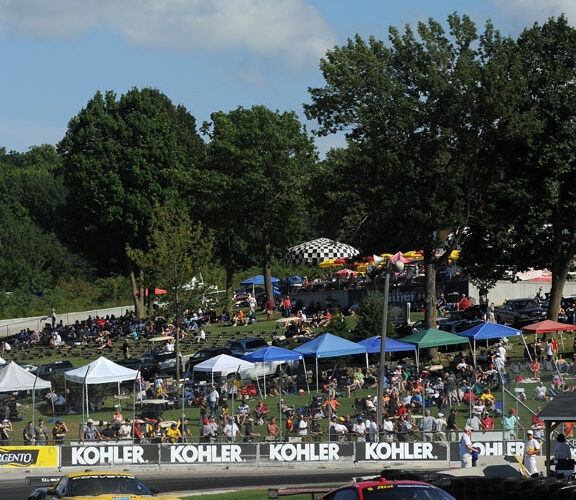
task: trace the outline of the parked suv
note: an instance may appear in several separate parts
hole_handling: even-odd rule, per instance
[[[45,379],[49,379],[54,376],[68,371],[74,368],[71,362],[66,360],[61,361],[57,361],[51,362],[41,365],[36,369],[35,374],[39,377]]]
[[[494,311],[496,322],[502,324],[507,324],[517,328],[541,321],[546,318],[546,309],[542,308],[539,302],[534,298],[520,298],[508,300],[502,305],[495,308]]]
[[[241,357],[245,355],[256,351],[260,349],[269,346],[264,339],[257,337],[253,338],[248,338],[235,340],[231,340],[227,342],[226,347],[230,349],[233,356]]]

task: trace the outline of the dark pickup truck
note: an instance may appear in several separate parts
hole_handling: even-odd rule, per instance
[[[511,326],[518,328],[544,320],[547,312],[535,298],[519,298],[517,299],[509,299],[502,306],[495,307],[494,312],[495,318],[497,323]]]

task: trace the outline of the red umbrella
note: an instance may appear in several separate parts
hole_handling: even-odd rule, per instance
[[[334,264],[340,265],[344,265],[346,264],[346,260],[343,258],[339,258],[334,260]]]

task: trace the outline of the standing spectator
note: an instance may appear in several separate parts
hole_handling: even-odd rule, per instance
[[[485,412],[481,420],[483,430],[488,431],[494,430],[494,423],[493,419],[488,412]]]
[[[437,441],[446,442],[446,434],[444,430],[447,424],[444,414],[440,412],[437,417],[435,421],[435,436]]]
[[[265,309],[264,307],[267,316],[267,320],[271,320],[274,312],[275,310],[275,304],[273,299],[267,299],[265,303]]]
[[[424,415],[425,415],[420,424],[420,429],[422,433],[423,441],[432,442],[434,437],[434,433],[436,420],[435,418],[431,416],[431,413],[429,409],[425,409]]]
[[[122,350],[123,356],[125,360],[129,359],[131,355],[130,348],[130,337],[126,337],[124,342],[122,346]]]
[[[447,425],[446,427],[449,432],[449,437],[450,441],[454,441],[456,438],[456,431],[460,430],[456,423],[457,410],[456,409],[452,409],[450,414],[447,420]]]
[[[459,403],[458,391],[457,382],[455,375],[452,370],[446,378],[444,382],[444,388],[446,396],[446,400],[447,404],[451,407]]]
[[[5,418],[0,426],[0,445],[4,446],[8,446],[9,444],[10,435],[12,431],[12,425],[10,421],[11,420],[6,419]]]
[[[553,346],[552,339],[548,339],[547,341],[546,348],[546,354],[547,360],[552,362],[554,358],[554,351]]]
[[[465,431],[460,440],[459,454],[461,461],[461,468],[472,468],[473,454],[474,452],[478,453],[479,451],[472,446],[471,438],[472,428],[466,425]]]
[[[48,429],[45,424],[43,419],[40,419],[37,426],[35,428],[35,438],[37,446],[46,446],[48,441]]]
[[[118,435],[119,439],[124,440],[131,440],[132,438],[132,426],[130,420],[131,419],[126,418],[124,422],[120,427],[118,431]]]
[[[176,423],[172,423],[166,432],[166,437],[169,443],[177,443],[181,441],[182,435],[179,429],[178,428]]]
[[[469,300],[464,293],[463,295],[462,293],[458,306],[458,310],[462,311],[466,310],[469,306],[470,304]]]
[[[356,437],[356,442],[365,442],[366,440],[367,430],[366,425],[364,421],[362,416],[358,416],[356,421],[352,427],[352,431]]]
[[[300,414],[297,428],[298,434],[299,436],[303,437],[307,436],[308,432],[308,424],[307,419],[304,415]]]
[[[23,441],[25,445],[32,446],[35,444],[35,439],[34,428],[32,422],[28,422],[28,423],[24,430],[23,431]]]
[[[58,419],[55,424],[52,430],[52,433],[54,444],[60,446],[64,445],[68,429],[64,421],[60,419]]]
[[[348,430],[344,424],[339,422],[336,416],[333,416],[329,427],[330,435],[335,436],[338,441],[345,441],[348,433]]]
[[[211,385],[211,390],[209,394],[209,405],[210,411],[209,415],[210,417],[215,416],[217,416],[217,409],[220,396],[217,390],[215,385]]]
[[[187,416],[183,416],[181,421],[179,423],[178,428],[181,434],[181,442],[188,442],[188,436],[190,432],[188,428],[188,424],[189,420]]]
[[[290,316],[291,312],[291,308],[292,306],[291,301],[289,296],[287,296],[282,302],[282,313],[284,318],[288,318]]]
[[[516,415],[516,409],[509,409],[509,416],[504,416],[502,421],[503,425],[504,437],[504,441],[516,440],[517,436],[517,427],[519,427],[523,430],[524,429]]]
[[[240,436],[240,430],[238,426],[232,417],[229,417],[227,423],[224,428],[224,433],[228,441],[235,442],[237,437]]]
[[[321,427],[319,423],[318,418],[313,418],[310,427],[310,434],[315,438],[313,439],[319,440],[320,438],[323,434]]]
[[[390,415],[386,414],[383,424],[383,436],[384,442],[392,443],[394,436],[394,424],[392,423]]]

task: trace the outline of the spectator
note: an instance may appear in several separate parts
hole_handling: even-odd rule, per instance
[[[424,417],[420,424],[420,428],[422,435],[423,441],[432,442],[434,439],[434,434],[436,422],[435,418],[431,416],[431,413],[429,409],[424,410]]]
[[[392,423],[390,415],[386,414],[383,424],[383,436],[384,442],[392,443],[394,436],[394,424]]]
[[[256,437],[260,437],[260,433],[255,432],[254,429],[254,418],[250,417],[245,427],[244,432],[244,442],[248,443],[252,443]]]
[[[38,446],[46,446],[48,439],[48,429],[45,424],[43,419],[40,419],[37,426],[35,428],[35,441]]]
[[[240,430],[238,426],[232,417],[229,417],[227,423],[224,428],[224,434],[229,442],[235,442],[238,436],[240,436]]]
[[[310,433],[315,439],[319,439],[323,434],[323,432],[319,423],[318,418],[313,418],[310,427]]]
[[[365,442],[366,440],[367,431],[366,424],[362,416],[358,416],[357,421],[353,424],[352,429],[353,434],[356,436],[356,442]]]
[[[102,437],[98,429],[94,424],[94,422],[92,419],[88,419],[85,426],[83,428],[81,438],[82,441],[96,441],[101,439]]]
[[[558,354],[558,356],[555,362],[557,369],[560,373],[564,373],[568,371],[569,369],[569,363],[564,359],[562,354]]]
[[[268,406],[261,401],[259,401],[258,404],[254,410],[255,415],[258,421],[258,425],[263,425],[263,421],[268,418],[269,410]]]
[[[61,446],[65,444],[66,434],[67,436],[68,429],[64,421],[60,419],[58,419],[55,424],[52,431],[53,439],[55,445]]]
[[[28,422],[28,423],[23,432],[23,441],[25,445],[32,446],[35,444],[35,439],[34,428],[32,422]]]
[[[12,425],[10,421],[11,420],[6,419],[5,418],[0,426],[0,445],[5,446],[9,446],[10,435],[12,431]]]
[[[276,417],[272,417],[267,425],[267,428],[268,436],[275,438],[280,436],[280,429],[276,421]]]
[[[534,390],[534,396],[537,401],[547,401],[548,399],[547,390],[542,381],[541,380]]]
[[[130,419],[126,418],[123,424],[119,427],[118,434],[119,439],[124,440],[131,440],[132,438],[132,427],[130,421]]]
[[[211,390],[209,394],[209,405],[210,411],[209,416],[217,415],[217,409],[220,396],[217,390],[215,385],[211,385]]]
[[[516,415],[516,409],[509,409],[509,415],[503,417],[503,421],[504,441],[509,441],[517,439],[517,428],[520,427],[523,431],[524,429]]]
[[[166,432],[166,438],[168,442],[173,443],[177,443],[181,441],[182,435],[179,429],[178,428],[176,423],[172,423]]]
[[[343,423],[339,422],[337,417],[333,415],[329,428],[330,434],[335,437],[338,441],[345,441],[348,433],[348,429],[346,427]]]
[[[308,424],[307,417],[306,417],[302,414],[299,415],[299,420],[297,429],[298,433],[299,436],[303,437],[307,436],[308,432]]]
[[[470,437],[473,429],[469,426],[465,426],[465,431],[461,438],[459,451],[461,462],[461,468],[468,468],[472,467],[473,459],[473,453],[478,453],[479,451],[472,446],[471,438]]]
[[[435,420],[435,436],[437,441],[445,442],[446,438],[445,427],[446,429],[447,422],[443,413],[439,412],[437,417]]]

